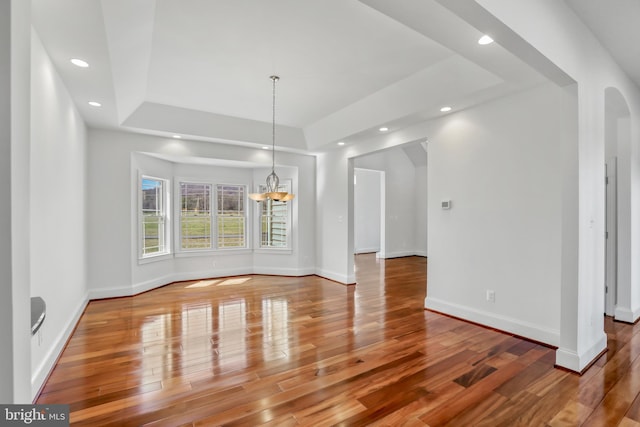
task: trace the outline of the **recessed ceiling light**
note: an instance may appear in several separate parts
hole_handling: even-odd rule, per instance
[[[265,150],[269,150],[272,148],[268,146],[263,146],[262,149]]]
[[[100,103],[95,101],[92,101],[88,102],[88,104],[94,107],[100,107],[103,105]]]
[[[342,146],[346,145],[345,144],[345,142],[341,141],[337,143],[337,145]]]
[[[173,138],[177,139],[181,139],[182,137],[179,135],[173,135]]]
[[[452,107],[448,106],[445,106],[440,109],[441,112],[448,112],[452,110]]]
[[[89,67],[89,64],[85,61],[81,59],[75,58],[74,58],[70,60],[71,63],[77,66],[82,68],[86,68]]]
[[[387,132],[389,130],[388,127],[380,127],[379,130],[381,132]]]
[[[491,37],[487,35],[483,35],[478,41],[478,44],[483,45],[487,45],[493,42],[494,41]]]

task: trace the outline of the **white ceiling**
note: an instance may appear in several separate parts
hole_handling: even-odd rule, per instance
[[[497,43],[482,47],[476,43],[482,32],[467,22],[482,28],[474,18],[474,0],[232,0],[32,0],[34,26],[87,123],[93,127],[118,128],[159,135],[180,134],[188,138],[254,145],[271,144],[271,74],[282,77],[277,86],[277,144],[279,148],[306,152],[334,148],[337,141],[358,142],[379,136],[378,127],[386,125],[392,132],[441,114],[439,107],[450,104],[456,111],[542,82],[546,79]],[[582,3],[605,4],[597,0],[568,0],[575,9],[597,16],[601,8],[582,7]],[[82,70],[68,63],[74,56],[87,60],[91,67]],[[630,8],[638,6],[638,0],[616,0]],[[104,105],[97,109],[86,104],[93,99]],[[466,7],[465,15],[459,12],[459,7]]]
[[[611,54],[614,59],[635,83],[640,88],[640,0],[616,0],[612,1],[598,0],[565,0],[583,22],[588,26],[601,43]]]

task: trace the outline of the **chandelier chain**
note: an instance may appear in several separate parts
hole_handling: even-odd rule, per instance
[[[266,192],[260,193],[253,193],[249,194],[249,198],[258,202],[270,200],[286,202],[295,198],[294,194],[284,191],[280,191],[279,178],[275,172],[275,156],[276,120],[275,114],[276,108],[276,82],[280,79],[275,74],[269,77],[272,81],[272,170],[266,179]]]
[[[272,172],[274,172],[275,164],[275,146],[276,128],[275,121],[276,99],[276,81],[279,80],[279,77],[274,75],[270,77],[272,80]]]

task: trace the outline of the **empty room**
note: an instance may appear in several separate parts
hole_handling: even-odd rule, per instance
[[[211,425],[640,426],[640,201],[640,5],[637,1],[563,0],[326,0],[0,0],[0,198],[0,339],[0,399],[6,423],[33,410],[58,409],[70,425],[156,426]]]

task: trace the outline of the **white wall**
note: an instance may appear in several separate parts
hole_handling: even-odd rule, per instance
[[[381,190],[383,173],[381,171],[366,169],[354,168],[354,253],[368,253],[380,251],[381,235]]]
[[[0,297],[0,336],[4,342],[0,349],[0,403],[30,403],[31,398],[29,377],[30,373],[29,316],[29,221],[27,213],[29,209],[29,110],[30,3],[18,0],[0,1],[0,200]]]
[[[288,251],[243,250],[206,252],[190,255],[183,254],[166,256],[151,262],[138,260],[137,190],[139,173],[172,180],[172,185],[176,178],[190,178],[246,184],[251,188],[264,181],[268,172],[265,167],[271,163],[271,152],[232,145],[149,136],[101,130],[91,130],[89,134],[89,185],[91,189],[88,199],[90,217],[94,220],[89,226],[89,284],[91,298],[135,294],[173,281],[240,274],[259,273],[298,275],[315,274],[315,157],[282,152],[277,152],[277,161],[287,166],[276,165],[276,171],[281,179],[293,179],[295,197],[289,206],[294,212],[294,224],[292,236],[292,249]],[[250,202],[251,216],[258,207]],[[253,236],[249,236],[250,244],[254,243]],[[161,159],[153,156],[166,156]]]
[[[473,109],[460,112],[433,123],[428,149],[429,211],[428,238],[429,262],[426,307],[554,345],[559,344],[560,308],[563,171],[568,167],[562,155],[562,146],[577,138],[574,127],[576,103],[571,95],[551,84],[533,90],[508,97]],[[451,210],[441,209],[441,200],[452,200]],[[495,302],[486,301],[486,290],[495,291]]]
[[[31,112],[31,188],[30,192],[31,250],[31,296],[41,296],[47,305],[46,319],[38,334],[31,339],[32,391],[34,395],[42,384],[71,333],[87,302],[86,276],[86,219],[85,210],[86,188],[85,181],[86,129],[83,121],[61,79],[54,68],[37,35],[34,31],[32,35]]]
[[[640,218],[640,100],[640,92],[636,86],[612,59],[596,38],[565,3],[551,0],[524,0],[517,2],[506,0],[478,0],[478,3],[530,44],[576,82],[578,91],[578,129],[579,141],[577,154],[578,164],[577,198],[579,205],[574,221],[577,225],[577,234],[563,236],[563,244],[575,246],[577,254],[577,273],[563,281],[562,303],[561,340],[556,362],[560,365],[579,372],[606,348],[607,342],[603,329],[604,237],[604,190],[605,90],[610,87],[618,89],[628,104],[632,119],[630,156],[631,218]],[[631,287],[629,294],[640,293],[640,228],[636,223],[631,228]],[[640,316],[640,306],[626,308],[627,313]],[[540,31],[539,22],[545,22],[545,31]],[[631,298],[637,304],[640,298]],[[568,239],[576,239],[574,244]]]
[[[14,320],[12,266],[13,262],[12,243],[11,201],[12,197],[11,187],[13,166],[11,161],[12,145],[11,127],[12,122],[11,105],[11,72],[3,72],[11,67],[11,2],[0,2],[0,70],[4,70],[0,74],[0,197],[2,201],[0,209],[0,290],[2,297],[0,301],[0,336],[5,337],[13,344],[13,328]],[[14,345],[0,346],[0,401],[7,402],[13,402],[14,396],[14,383],[12,374],[14,363],[12,350]]]

